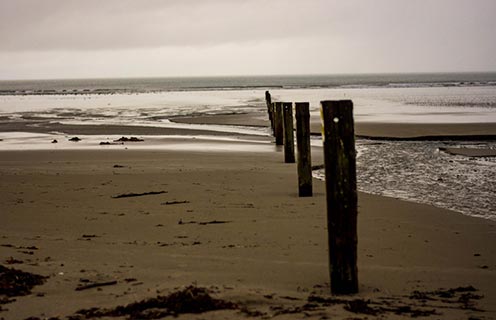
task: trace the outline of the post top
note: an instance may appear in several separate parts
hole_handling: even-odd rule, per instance
[[[319,102],[323,105],[326,104],[337,104],[346,105],[351,104],[352,106],[352,100],[346,99],[348,100],[324,100]]]

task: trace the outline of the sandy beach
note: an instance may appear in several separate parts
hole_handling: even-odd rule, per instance
[[[241,149],[207,149],[211,142],[175,139],[173,143],[184,148],[161,150],[0,151],[1,227],[0,260],[4,266],[47,277],[41,285],[34,286],[30,294],[2,299],[0,318],[8,319],[89,318],[102,317],[133,318],[132,314],[115,312],[115,307],[177,292],[202,292],[224,303],[216,303],[220,310],[197,314],[177,312],[180,319],[276,318],[281,319],[403,319],[420,316],[430,319],[496,319],[496,223],[429,206],[359,192],[359,271],[360,293],[353,296],[331,297],[329,290],[325,197],[324,182],[314,179],[314,197],[297,198],[296,164],[283,164],[282,148],[244,141]],[[134,318],[141,318],[159,311],[159,307],[148,309],[142,304],[133,306],[141,311]],[[322,164],[321,148],[314,148],[313,164]],[[200,123],[214,123],[211,118],[194,120]],[[220,122],[234,124],[224,119],[216,119]],[[137,133],[118,130],[114,133]]]
[[[160,319],[233,320],[241,319],[310,320],[496,320],[496,44],[494,40],[496,1],[445,0],[431,1],[253,1],[142,1],[136,0],[74,1],[0,0],[0,320],[135,320]]]

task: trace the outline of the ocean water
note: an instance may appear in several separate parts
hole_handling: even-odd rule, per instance
[[[71,124],[110,124],[167,127],[193,127],[171,122],[177,116],[228,114],[265,111],[264,91],[269,89],[274,101],[310,101],[312,115],[318,117],[320,100],[353,99],[355,122],[428,123],[488,123],[496,125],[496,73],[463,73],[457,74],[352,75],[332,76],[293,76],[127,79],[19,81],[0,81],[0,125],[17,121],[44,121]],[[467,142],[463,141],[440,142],[432,141],[371,141],[358,139],[357,144],[358,157],[357,162],[358,188],[363,191],[432,205],[457,211],[467,215],[496,220],[496,157],[480,159],[449,155],[438,150],[441,146],[461,146],[496,149],[496,141]],[[0,131],[0,150],[19,149],[74,148],[73,144],[46,144],[53,138],[60,137],[61,133],[33,134]],[[269,129],[260,128],[219,126],[200,126],[206,129],[231,133],[251,133],[259,136],[269,136]],[[261,142],[258,147],[266,151],[271,148]],[[88,143],[103,137],[87,138]],[[162,142],[161,137],[150,137]],[[82,143],[80,148],[91,145]],[[202,139],[217,139],[209,136]]]
[[[181,115],[236,113],[259,111],[264,108],[264,91],[269,89],[276,101],[309,101],[314,114],[318,114],[319,101],[334,99],[353,99],[355,106],[355,121],[386,122],[456,123],[461,122],[496,122],[496,73],[459,73],[455,74],[422,74],[303,76],[216,77],[199,78],[101,79],[17,81],[0,81],[0,116],[23,118],[35,117],[104,123],[111,121],[126,124],[162,125],[162,120]]]
[[[262,88],[273,89],[333,88],[402,87],[443,87],[466,86],[496,86],[496,72],[488,72],[486,73],[445,73],[379,74],[331,75],[304,75],[282,76],[245,76],[211,77],[161,78],[86,79],[32,80],[6,81],[0,81],[0,95],[23,94],[59,94],[64,93],[83,94],[94,93],[98,94],[115,93],[136,93],[174,91],[194,91],[252,89]]]

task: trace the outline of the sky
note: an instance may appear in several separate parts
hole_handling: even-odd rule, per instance
[[[496,71],[496,0],[147,0],[0,0],[0,79],[97,78],[288,74],[322,74]]]

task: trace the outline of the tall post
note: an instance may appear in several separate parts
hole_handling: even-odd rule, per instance
[[[284,144],[284,155],[285,163],[295,163],[294,137],[293,116],[292,107],[292,103],[286,101],[283,105],[283,110]]]
[[[349,294],[358,292],[357,251],[357,201],[356,178],[356,166],[353,115],[353,102],[349,100],[340,101],[321,101],[322,110],[324,155],[327,205],[327,217],[330,273],[331,283],[331,292],[335,294]]]
[[[272,127],[272,131],[274,138],[276,135],[276,103],[274,102],[272,102],[270,108],[271,115],[272,119],[273,129]]]
[[[280,102],[276,102],[275,104],[274,121],[274,125],[275,135],[276,145],[283,145],[283,122],[282,107],[282,103]]]
[[[310,197],[313,195],[312,178],[311,150],[310,139],[310,123],[309,102],[295,102],[296,127],[297,147],[297,161],[298,183],[298,192],[300,197]]]
[[[271,127],[272,132],[274,133],[274,125],[272,108],[272,104],[271,95],[269,91],[267,91],[265,92],[265,96],[266,102],[268,115]]]

